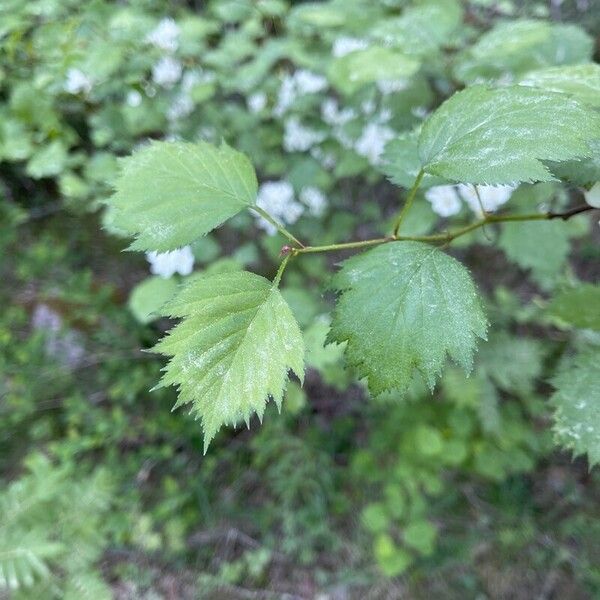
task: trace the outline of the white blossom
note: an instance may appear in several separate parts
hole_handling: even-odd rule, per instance
[[[372,114],[375,111],[376,107],[375,101],[373,99],[369,99],[364,101],[361,103],[361,109],[363,113],[363,114],[368,115]]]
[[[167,88],[171,88],[181,78],[182,72],[182,66],[181,62],[169,56],[164,56],[152,67],[152,78],[153,82],[160,86]]]
[[[140,92],[136,90],[130,90],[126,97],[126,102],[128,106],[133,107],[137,107],[141,105],[142,101],[142,96]]]
[[[306,151],[316,144],[320,142],[325,138],[324,134],[304,126],[300,121],[298,117],[294,116],[286,120],[284,124],[284,135],[283,144],[284,148],[287,152],[302,151]]]
[[[325,89],[328,85],[327,79],[323,76],[304,69],[300,69],[295,72],[293,77],[298,91],[301,94],[312,94],[317,93]]]
[[[339,58],[358,50],[365,50],[369,45],[367,41],[363,39],[343,36],[336,39],[334,41],[332,49],[332,53],[334,57]]]
[[[66,75],[67,75],[66,80],[64,84],[64,88],[68,93],[75,94],[83,93],[88,94],[92,88],[92,82],[91,78],[78,68],[69,68]]]
[[[176,273],[183,275],[188,275],[192,272],[194,263],[194,257],[190,246],[185,246],[179,249],[167,252],[150,252],[146,253],[146,257],[150,264],[150,269],[151,273],[158,275],[164,278],[169,278]]]
[[[193,112],[195,104],[191,97],[185,94],[179,94],[173,101],[167,110],[167,118],[171,121],[175,121],[184,118]]]
[[[283,79],[278,94],[277,102],[273,111],[273,114],[278,117],[282,116],[291,107],[298,95],[305,94],[312,94],[321,91],[327,87],[327,80],[322,76],[307,70],[301,69],[291,74],[286,74]]]
[[[383,80],[378,80],[376,83],[377,87],[383,95],[388,95],[396,92],[400,92],[407,89],[409,83],[407,79],[385,79]]]
[[[355,142],[354,149],[358,154],[367,158],[371,164],[378,164],[386,144],[395,136],[395,132],[389,127],[375,123],[369,123],[364,128],[359,139]]]
[[[352,108],[348,107],[341,110],[336,99],[332,98],[326,98],[321,105],[321,116],[323,121],[329,125],[343,125],[356,117],[356,111]]]
[[[600,182],[596,182],[591,188],[590,190],[584,190],[584,196],[587,203],[591,206],[598,208],[600,208]]]
[[[146,37],[147,42],[163,50],[170,52],[174,52],[178,46],[178,40],[180,32],[180,28],[172,18],[163,18],[158,24]]]
[[[261,112],[266,107],[267,101],[267,97],[265,93],[260,91],[254,93],[247,98],[247,105],[250,112],[254,114]]]
[[[313,147],[310,151],[311,156],[317,160],[321,162],[322,166],[326,169],[333,169],[336,163],[335,156],[331,153],[323,151],[323,149],[319,147]]]
[[[317,188],[313,186],[306,186],[301,189],[299,196],[300,201],[307,206],[309,214],[319,218],[324,212],[327,205],[327,200],[324,194]]]
[[[434,186],[425,192],[425,197],[431,204],[434,212],[443,217],[449,217],[458,213],[461,208],[461,202],[455,186],[449,185],[443,185],[441,186]]]
[[[493,212],[508,201],[515,188],[507,185],[501,186],[477,186],[477,192],[473,185],[459,184],[458,189],[461,196],[473,212],[478,215],[482,214],[481,205],[486,212]]]
[[[294,190],[292,186],[287,180],[265,182],[260,185],[257,196],[256,204],[270,214],[274,218],[287,224],[291,224],[298,220],[305,208],[295,200]],[[270,235],[276,233],[276,228],[262,217],[257,216],[257,225],[263,229]]]

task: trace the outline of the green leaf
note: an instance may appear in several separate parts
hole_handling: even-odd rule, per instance
[[[160,309],[175,293],[178,287],[177,281],[172,278],[166,279],[158,276],[154,276],[146,279],[136,286],[131,293],[128,304],[130,309],[134,316],[140,323],[145,324],[150,322],[158,318]]]
[[[498,387],[506,391],[522,395],[532,393],[535,384],[542,375],[544,352],[544,347],[539,341],[532,338],[512,336],[505,332],[498,332],[491,336],[487,343],[481,350],[477,363],[478,368],[483,370]]]
[[[552,67],[531,72],[521,79],[520,85],[535,87],[550,91],[568,94],[584,103],[597,108],[600,107],[600,65],[593,63],[587,64]]]
[[[549,313],[570,325],[578,328],[582,328],[600,330],[600,285],[586,284],[582,284],[574,288],[562,291],[553,298],[548,308]]]
[[[347,340],[346,357],[350,364],[356,366],[359,375],[368,378],[369,388],[376,395],[391,389],[407,390],[415,369],[419,370],[431,389],[442,369],[447,354],[466,370],[470,370],[477,337],[485,338],[487,323],[476,288],[468,272],[459,262],[435,248],[419,242],[396,242],[383,245],[345,261],[341,270],[334,278],[333,286],[341,292],[328,340],[340,343]]]
[[[331,63],[328,73],[329,80],[338,90],[345,94],[352,94],[368,83],[373,83],[379,80],[389,80],[408,79],[419,69],[420,65],[418,61],[392,49],[376,46],[372,46],[362,50],[358,50],[336,59]]]
[[[246,156],[223,144],[219,147],[203,142],[193,144],[181,142],[154,142],[123,160],[122,172],[116,183],[116,193],[106,202],[115,209],[114,225],[136,237],[130,249],[142,250],[168,251],[188,244],[207,233],[246,207],[253,205],[257,190],[257,182],[254,170]]]
[[[397,546],[394,541],[388,534],[382,533],[375,538],[373,546],[373,552],[379,567],[386,577],[395,577],[406,571],[412,562],[412,557],[407,551]]]
[[[248,272],[235,272],[198,277],[180,291],[163,309],[163,315],[184,319],[155,346],[155,351],[172,357],[166,367],[160,386],[176,385],[180,392],[175,408],[190,403],[191,413],[202,420],[206,450],[210,441],[223,424],[235,424],[243,419],[247,424],[253,411],[262,419],[268,398],[272,397],[280,409],[289,368],[302,380],[304,369],[303,363],[304,349],[302,335],[289,307],[273,284],[264,278]]]
[[[385,148],[381,170],[389,179],[394,184],[405,188],[410,189],[418,175],[422,165],[419,158],[418,142],[419,134],[418,130],[413,132],[403,133],[388,143]],[[421,189],[448,183],[447,179],[436,177],[427,173],[423,178],[421,184]]]
[[[462,8],[460,3],[455,0],[427,0],[416,5],[407,7],[399,17],[382,19],[379,23],[371,32],[372,36],[388,46],[397,47],[407,54],[421,56],[434,53],[443,45],[447,44],[452,35],[462,21]]]
[[[409,524],[404,530],[403,534],[404,542],[410,547],[414,549],[421,554],[426,555],[432,554],[435,548],[435,541],[437,537],[437,530],[435,526],[426,520],[420,520]]]
[[[562,222],[552,221],[542,222],[519,222],[503,224],[499,239],[499,247],[505,252],[506,256],[524,270],[531,270],[532,278],[546,289],[551,288],[555,285],[556,279],[565,266],[570,250],[570,245],[568,232]]]
[[[563,180],[582,186],[591,186],[596,182],[600,181],[600,138],[589,143],[592,149],[592,153],[590,157],[579,160],[568,161],[560,163],[555,163],[549,162],[548,166],[554,175]]]
[[[556,410],[554,416],[554,431],[558,443],[564,447],[571,450],[575,456],[587,453],[589,462],[591,466],[600,462],[600,379],[598,375],[600,371],[600,349],[597,348],[577,356],[566,364],[552,382],[556,390],[550,400]]]
[[[455,78],[468,84],[485,79],[505,78],[511,75],[515,76],[548,66],[574,64],[590,61],[593,50],[593,40],[580,28],[574,25],[552,24],[538,20],[517,20],[498,24],[489,31],[480,37],[478,41],[459,56],[454,70]]]
[[[423,168],[428,173],[465,183],[482,184],[508,184],[517,182],[548,181],[554,178],[542,161],[559,162],[593,155],[590,142],[600,136],[600,115],[576,100],[565,95],[521,86],[514,86],[496,89],[478,85],[458,92],[440,106],[424,123],[419,139],[419,152]]]

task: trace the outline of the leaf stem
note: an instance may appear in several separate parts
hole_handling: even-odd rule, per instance
[[[403,220],[410,209],[413,203],[416,196],[416,193],[423,178],[425,173],[422,168],[417,175],[412,187],[409,191],[407,199],[394,223],[393,232],[393,236],[396,237],[398,236],[399,229]]]
[[[295,244],[298,248],[305,248],[304,244],[301,242],[292,234],[280,223],[267,212],[263,209],[256,205],[249,207],[249,208],[257,213],[276,228],[282,235]]]
[[[273,281],[273,287],[278,287],[282,277],[284,271],[286,267],[288,262],[292,256],[291,252],[290,254],[286,255],[285,257],[280,264],[277,272],[275,277]]]

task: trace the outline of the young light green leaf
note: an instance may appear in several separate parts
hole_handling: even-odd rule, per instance
[[[590,61],[594,44],[592,39],[582,28],[569,24],[553,24],[540,20],[515,20],[498,24],[479,38],[475,44],[469,47],[459,56],[454,69],[454,76],[460,81],[470,84],[483,79],[490,80],[515,76],[549,66],[575,64]]]
[[[362,50],[357,50],[337,59],[332,62],[328,72],[328,78],[335,87],[344,94],[352,94],[368,83],[373,83],[379,80],[388,80],[408,79],[419,69],[420,65],[418,61],[392,49],[376,46],[372,46]]]
[[[586,284],[582,284],[574,288],[562,291],[553,298],[548,308],[549,313],[564,322],[574,327],[600,330],[600,285]]]
[[[593,152],[589,143],[600,136],[600,114],[567,95],[520,86],[514,86],[496,89],[478,85],[456,93],[436,110],[423,125],[419,140],[419,150],[422,166],[426,172],[460,182],[478,184],[508,184],[517,182],[548,181],[554,179],[542,161],[558,162],[590,156]]]
[[[425,56],[434,53],[442,46],[452,40],[452,36],[462,21],[463,9],[460,3],[456,0],[427,0],[412,6],[407,6],[399,17],[390,17],[383,19],[370,31],[370,35],[384,44],[399,49],[409,55]]]
[[[153,276],[148,278],[141,282],[133,289],[128,301],[129,308],[134,316],[140,323],[145,324],[150,322],[158,318],[160,309],[175,293],[178,287],[177,281],[172,278],[164,278],[157,276]]]
[[[564,447],[571,450],[575,456],[587,453],[589,462],[591,466],[600,462],[600,350],[596,348],[576,356],[573,360],[566,363],[552,382],[557,391],[552,395],[551,402],[555,408],[554,421],[554,430],[558,443]]]
[[[175,408],[191,402],[191,413],[202,420],[206,450],[210,441],[223,424],[235,424],[243,419],[248,422],[254,411],[262,418],[269,396],[280,407],[289,368],[302,380],[304,369],[303,361],[304,349],[302,335],[289,307],[272,283],[260,276],[247,272],[233,272],[197,277],[179,292],[163,309],[165,316],[184,318],[173,330],[155,346],[153,350],[171,357],[159,386],[176,385],[180,392]]]
[[[341,292],[328,340],[334,342],[347,342],[346,357],[350,364],[355,365],[360,376],[367,377],[370,389],[375,395],[394,388],[406,392],[416,368],[421,373],[432,390],[448,355],[466,370],[470,370],[477,338],[485,338],[487,323],[476,288],[468,272],[459,262],[435,248],[419,242],[394,242],[383,245],[345,261],[341,270],[334,278],[333,286]]]
[[[568,94],[584,103],[597,108],[600,107],[600,65],[593,63],[552,67],[531,72],[521,79],[520,85],[534,87],[550,91]]]
[[[257,182],[253,167],[246,156],[224,144],[219,147],[203,142],[196,143],[174,142],[153,142],[124,160],[120,177],[116,180],[116,192],[107,202],[114,210],[113,224],[136,238],[130,249],[141,250],[168,251],[191,243],[255,202]]]

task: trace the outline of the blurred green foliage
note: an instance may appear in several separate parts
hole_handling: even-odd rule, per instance
[[[126,243],[100,206],[111,190],[120,158],[150,138],[226,140],[250,156],[262,180],[288,181],[305,212],[293,232],[324,244],[375,232],[394,214],[398,193],[380,172],[385,137],[418,127],[426,113],[465,82],[480,77],[518,79],[532,68],[591,60],[596,16],[565,2],[560,15],[544,3],[364,1],[289,4],[280,0],[194,2],[35,0],[4,0],[0,7],[0,539],[0,592],[19,598],[104,598],[128,588],[129,597],[240,597],[261,589],[270,597],[310,597],[343,589],[351,597],[398,597],[401,584],[415,597],[535,597],[549,586],[556,597],[592,598],[600,594],[598,471],[553,449],[548,380],[565,353],[600,343],[593,328],[572,329],[560,301],[579,280],[597,282],[600,254],[587,218],[499,231],[498,246],[489,243],[496,232],[478,231],[455,248],[485,292],[494,330],[478,355],[470,378],[451,367],[433,395],[417,381],[404,401],[389,395],[367,402],[364,386],[344,364],[340,347],[323,345],[330,321],[329,257],[311,256],[289,268],[282,291],[304,331],[308,369],[305,386],[290,385],[281,416],[268,409],[263,427],[220,433],[206,457],[199,425],[182,413],[171,413],[176,393],[163,389],[151,392],[163,362],[146,352],[172,324],[154,317],[161,301],[186,275],[151,279],[143,258],[121,252]],[[283,240],[257,233],[257,221],[241,213],[225,228],[191,246],[198,271],[223,272],[247,267],[272,277]],[[580,191],[554,185],[522,186],[520,205],[563,207]],[[420,194],[409,226],[427,234],[442,220]],[[375,48],[354,65],[331,49],[368,35]],[[371,63],[395,62],[395,52],[404,57],[403,70],[384,85]],[[300,198],[304,188],[317,188],[327,199],[320,212]],[[293,134],[294,118],[321,141],[308,147]],[[556,17],[580,18],[587,29],[548,20]],[[464,205],[451,222],[467,224],[470,213]],[[309,72],[300,92],[295,71]],[[169,16],[178,30],[174,37],[164,22]],[[505,32],[512,27],[523,28],[518,38]]]

